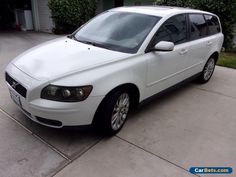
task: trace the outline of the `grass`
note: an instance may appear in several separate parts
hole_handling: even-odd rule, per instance
[[[231,68],[236,69],[236,53],[226,53],[224,52],[220,54],[220,58],[217,63],[217,65]]]

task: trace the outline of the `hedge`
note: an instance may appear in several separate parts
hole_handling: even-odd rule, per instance
[[[52,18],[54,22],[55,26],[53,30],[54,33],[59,34],[66,33],[70,33],[77,29],[80,26],[85,23],[91,18],[95,15],[96,7],[96,0],[49,0],[48,5],[51,11]]]
[[[236,1],[234,0],[156,0],[156,3],[160,5],[178,6],[185,7],[189,7],[202,10],[208,11],[217,14],[221,20],[222,28],[223,28],[223,32],[225,36],[224,46],[227,50],[231,50],[233,46],[234,29],[234,25],[236,22]]]

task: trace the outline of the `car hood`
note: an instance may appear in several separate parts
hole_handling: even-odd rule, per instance
[[[71,39],[64,37],[62,38],[56,39],[42,44],[31,49],[25,52],[13,60],[12,64],[25,73],[34,78],[41,81],[44,80],[50,80],[62,77],[68,74],[74,73],[87,70],[96,67],[112,62],[126,58],[133,55],[124,53],[113,51],[97,47],[81,43]]]

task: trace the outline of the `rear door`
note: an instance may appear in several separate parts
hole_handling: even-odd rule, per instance
[[[210,51],[213,43],[212,39],[208,37],[208,26],[206,21],[204,15],[199,13],[200,14],[189,14],[189,30],[190,34],[189,39],[190,40],[189,45],[189,60],[191,61],[192,71],[191,69],[192,74],[197,74],[195,73],[201,72],[209,56]]]
[[[204,15],[204,16],[208,26],[208,41],[209,55],[216,51],[220,51],[223,43],[224,38],[222,32],[221,33],[221,28],[219,20],[216,16],[207,14]]]

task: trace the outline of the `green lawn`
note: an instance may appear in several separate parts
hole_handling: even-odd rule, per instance
[[[217,63],[217,65],[227,67],[236,69],[236,53],[223,53],[225,52],[221,53],[220,58]]]

